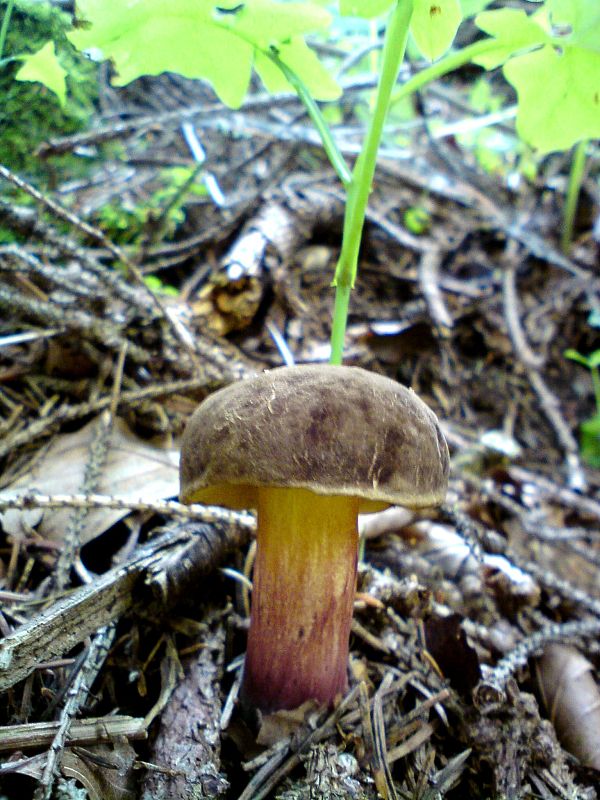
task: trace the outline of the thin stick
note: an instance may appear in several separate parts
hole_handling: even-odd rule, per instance
[[[72,724],[74,718],[87,698],[93,682],[101,668],[108,653],[115,634],[115,628],[114,624],[98,631],[86,654],[80,669],[68,691],[66,700],[60,716],[59,725],[47,754],[46,761],[39,784],[34,794],[34,800],[50,800],[55,777],[60,765]]]
[[[201,370],[196,351],[185,338],[180,336],[179,329],[175,326],[160,300],[145,283],[144,278],[138,266],[133,263],[121,248],[116,245],[99,229],[87,223],[55,201],[43,194],[30,184],[0,164],[0,176],[28,194],[54,214],[58,218],[67,222],[108,249],[113,256],[123,263],[136,282],[144,290],[162,318],[165,319],[175,338],[181,342],[196,368]]]
[[[560,624],[553,624],[533,633],[522,641],[493,668],[489,670],[475,690],[475,702],[481,707],[485,708],[489,703],[504,702],[504,689],[509,678],[521,667],[526,664],[529,658],[536,653],[542,651],[546,645],[555,642],[564,642],[573,638],[586,637],[597,637],[600,632],[600,619],[572,621]]]
[[[125,358],[127,348],[125,344],[119,354],[115,370],[110,408],[101,413],[97,420],[93,440],[90,445],[81,488],[85,494],[93,494],[97,489],[101,474],[107,458],[121,387]],[[62,592],[69,582],[70,572],[80,554],[81,534],[90,509],[89,507],[82,506],[73,510],[66,527],[62,548],[56,562],[53,578],[53,589],[58,593]]]
[[[73,722],[69,735],[69,746],[77,745],[82,746],[107,742],[113,742],[119,737],[124,736],[130,739],[141,739],[146,738],[146,730],[143,718],[136,718],[128,716],[121,715],[115,716],[95,717]],[[20,724],[4,726],[0,729],[0,752],[36,749],[50,745],[59,725],[57,721]]]
[[[332,135],[330,128],[324,119],[318,106],[305,85],[296,73],[291,70],[279,57],[276,48],[272,46],[269,51],[265,53],[280,69],[288,81],[294,88],[302,101],[311,120],[320,137],[325,151],[342,184],[347,187],[351,184],[352,175]]]
[[[90,509],[98,508],[135,511],[145,513],[149,512],[169,516],[173,516],[201,522],[212,523],[219,522],[254,528],[254,518],[251,514],[231,511],[220,507],[195,504],[187,505],[174,501],[157,501],[153,502],[95,494],[53,495],[30,493],[10,498],[0,498],[0,512],[9,509],[25,510],[34,508],[60,509],[65,507]]]

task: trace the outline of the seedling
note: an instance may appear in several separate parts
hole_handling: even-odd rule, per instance
[[[600,468],[600,349],[596,350],[588,356],[583,355],[574,349],[569,349],[564,352],[564,356],[588,368],[590,372],[595,397],[596,413],[591,417],[580,424],[580,443],[582,456],[587,463],[596,468]]]
[[[205,186],[197,180],[202,166],[192,168],[174,167],[161,170],[156,182],[157,186],[150,196],[140,200],[135,197],[117,197],[99,209],[98,216],[103,228],[113,240],[120,244],[127,244],[147,246],[150,240],[154,242],[160,238],[170,238],[178,226],[183,223],[185,216],[183,205],[191,196],[204,197],[207,193]]]
[[[145,285],[152,290],[155,294],[173,297],[179,297],[179,292],[176,287],[164,283],[157,275],[149,275],[144,278]]]
[[[345,163],[316,101],[335,101],[341,93],[338,85],[304,40],[306,33],[326,33],[332,17],[322,6],[311,2],[278,2],[274,0],[155,0],[125,4],[120,0],[79,0],[76,7],[79,26],[69,37],[76,47],[112,60],[117,74],[115,82],[121,86],[140,76],[170,71],[210,81],[219,97],[231,107],[238,107],[245,97],[253,68],[271,93],[295,88],[305,105],[347,195],[342,247],[333,282],[336,288],[331,361],[341,363],[350,292],[356,277],[359,246],[387,108],[433,81],[467,64],[476,64],[488,70],[500,67],[518,95],[516,125],[519,136],[541,154],[569,148],[588,139],[600,138],[600,7],[596,0],[547,0],[538,3],[530,16],[520,9],[502,8],[478,13],[474,23],[488,36],[463,49],[448,52],[463,14],[458,0],[340,0],[340,14],[373,18],[389,14],[379,70],[379,82],[364,145],[352,171]],[[64,87],[60,69],[53,67],[51,49],[26,57],[20,79],[45,81],[61,98]],[[410,31],[422,55],[435,62],[398,88],[394,88]],[[570,240],[569,224],[579,181],[573,180],[567,207],[563,247]],[[483,0],[464,4],[470,11],[488,5]],[[575,160],[575,179],[585,150],[582,145]],[[9,2],[5,23],[13,6]]]
[[[408,230],[416,235],[422,235],[428,232],[431,226],[431,216],[426,208],[422,206],[414,206],[407,209],[404,214],[404,224]]]

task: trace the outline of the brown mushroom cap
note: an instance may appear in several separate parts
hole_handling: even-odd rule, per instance
[[[274,369],[247,380],[230,385],[206,398],[191,417],[183,438],[180,470],[182,502],[214,503],[239,508],[256,506],[256,486],[304,488],[320,494],[349,496],[415,508],[440,504],[446,493],[449,464],[448,449],[434,413],[412,391],[388,378],[358,368],[327,365],[309,365]]]

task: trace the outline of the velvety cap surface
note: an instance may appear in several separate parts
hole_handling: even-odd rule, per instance
[[[326,365],[275,368],[256,377],[230,385],[208,397],[192,415],[183,438],[180,471],[182,502],[220,502],[226,506],[238,487],[242,498],[236,506],[253,506],[255,486],[300,487],[322,494],[347,495],[411,507],[435,506],[445,498],[449,466],[448,449],[434,413],[411,390],[387,378],[358,368]],[[216,489],[207,501],[204,491],[208,486]]]

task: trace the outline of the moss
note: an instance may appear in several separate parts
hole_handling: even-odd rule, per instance
[[[0,109],[0,162],[22,174],[49,173],[50,167],[35,156],[36,147],[48,138],[72,134],[87,126],[98,94],[96,77],[97,67],[74,49],[68,41],[65,34],[71,26],[70,16],[48,4],[33,3],[29,0],[17,0],[10,22],[4,50],[4,64],[0,71],[0,95],[3,99]],[[61,65],[68,71],[67,85],[68,89],[66,107],[62,109],[55,95],[42,84],[18,81],[14,78],[22,63],[17,56],[38,51],[50,38],[54,40]],[[74,158],[68,156],[63,159],[72,171]],[[6,3],[0,1],[0,17],[6,11]],[[58,165],[53,160],[52,169]]]

